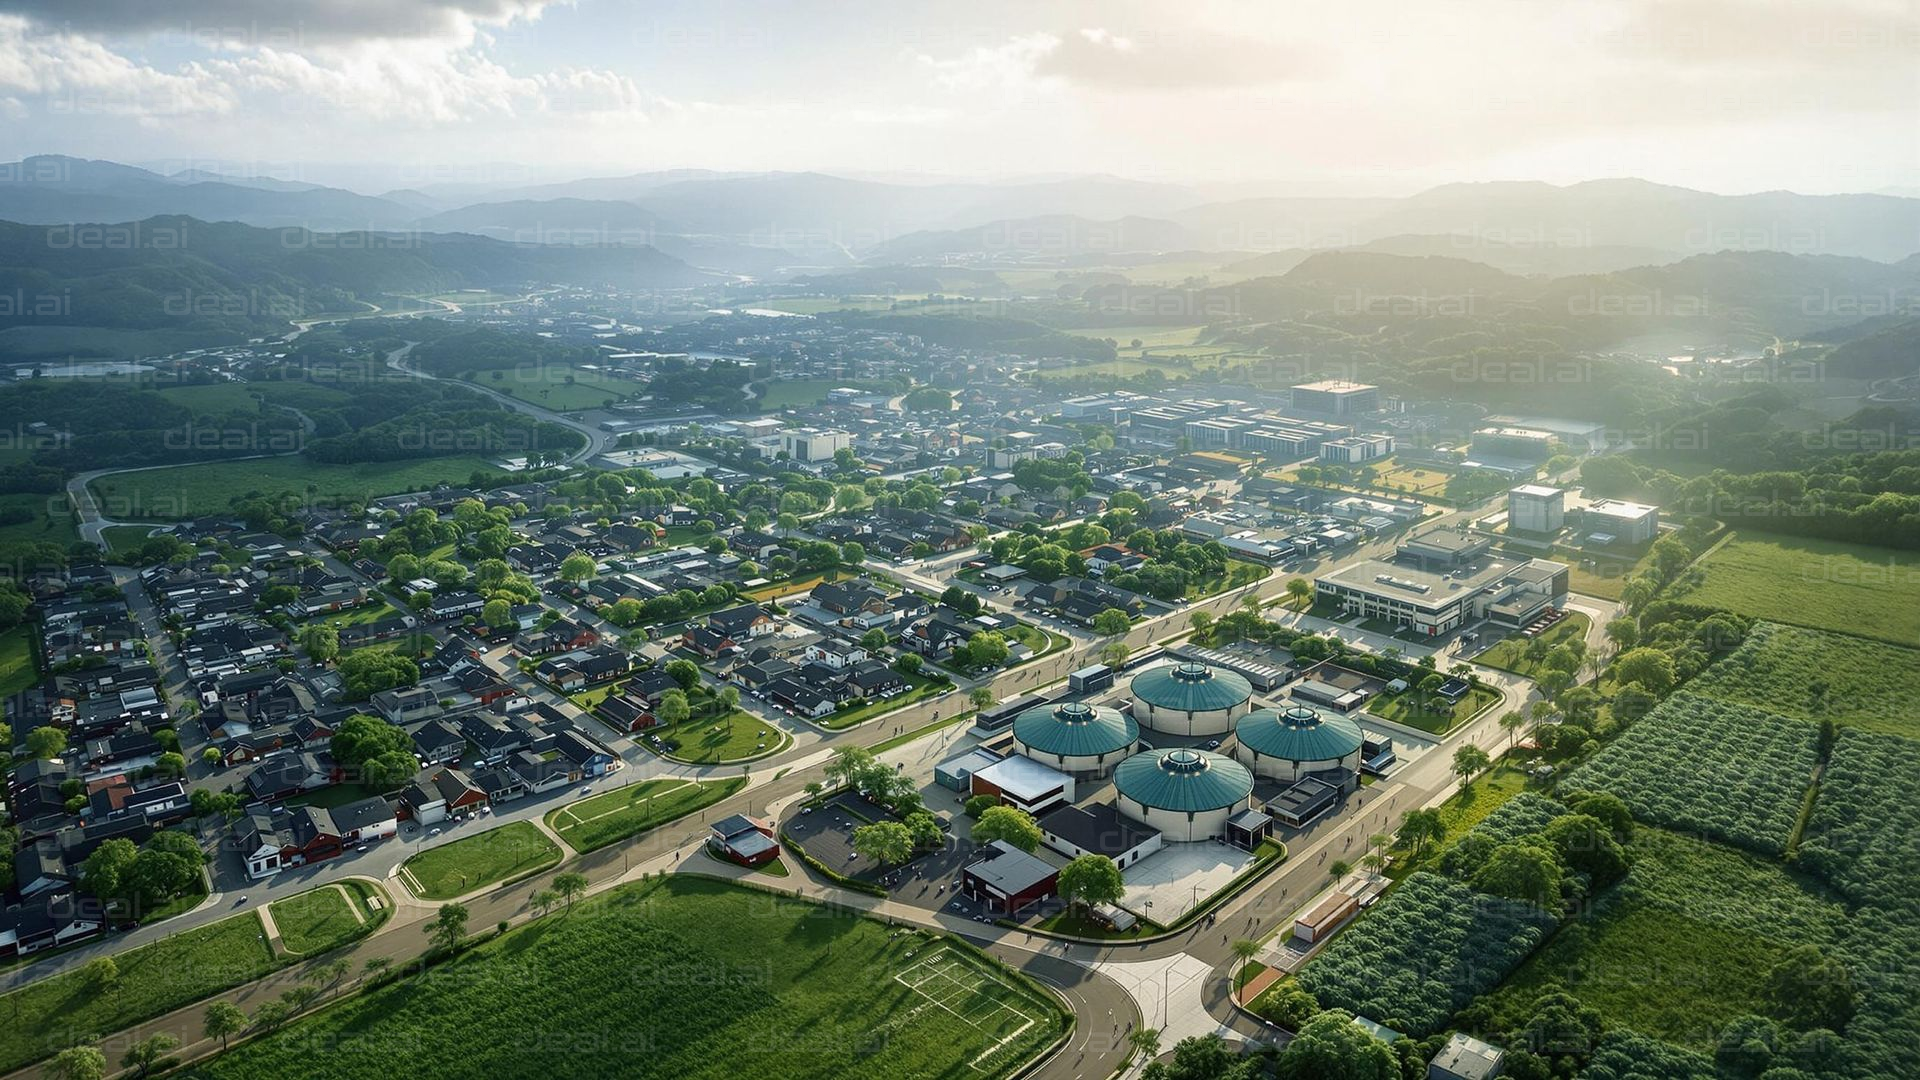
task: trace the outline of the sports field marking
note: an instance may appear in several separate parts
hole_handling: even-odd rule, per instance
[[[994,1042],[968,1063],[972,1068],[981,1073],[1000,1071],[990,1060],[1040,1020],[984,991],[990,982],[983,974],[949,950],[943,949],[895,975],[894,979],[923,998],[925,1003],[915,1009],[915,1013],[926,1007],[938,1008],[991,1037],[1003,1031]]]

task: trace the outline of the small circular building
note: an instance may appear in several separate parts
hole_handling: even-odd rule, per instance
[[[1306,706],[1294,705],[1283,710],[1263,709],[1249,713],[1238,721],[1233,756],[1258,775],[1289,783],[1309,774],[1334,769],[1358,770],[1363,740],[1360,729],[1349,717],[1322,713]]]
[[[1078,776],[1107,776],[1116,765],[1132,753],[1141,733],[1138,723],[1114,709],[1073,702],[1054,705],[1045,705],[1024,711],[1015,718],[1013,729],[1016,745],[1023,755],[1045,765]]]
[[[1224,735],[1231,730],[1235,719],[1251,710],[1252,687],[1247,679],[1231,671],[1217,670],[1201,663],[1188,662],[1146,670],[1135,676],[1131,683],[1135,719],[1151,731],[1184,736]]]
[[[1168,842],[1202,841],[1224,833],[1227,820],[1250,805],[1254,777],[1246,767],[1228,757],[1206,751],[1182,748],[1144,752],[1128,758],[1115,769],[1116,805],[1121,813],[1160,831]]]

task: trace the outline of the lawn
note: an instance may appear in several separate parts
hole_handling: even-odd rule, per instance
[[[1756,624],[1740,647],[1688,684],[1691,691],[1811,720],[1831,720],[1837,724],[1909,737],[1920,737],[1920,711],[1914,708],[1914,688],[1920,685],[1920,650],[1819,630],[1764,622]]]
[[[335,886],[322,886],[270,904],[270,911],[283,945],[288,952],[301,956],[313,956],[363,936],[378,927],[392,911],[391,902],[370,884],[360,881],[347,881]],[[381,897],[379,907],[372,906],[368,901],[377,894]]]
[[[745,787],[745,778],[736,777],[724,780],[701,782],[672,779],[648,780],[597,795],[548,813],[546,824],[578,852],[585,853],[635,836],[721,801]]]
[[[1189,585],[1185,599],[1191,601],[1212,597],[1263,580],[1274,573],[1272,568],[1241,560],[1229,559],[1224,573],[1216,577],[1195,578]]]
[[[1614,600],[1620,599],[1626,581],[1648,564],[1649,556],[1643,552],[1636,554],[1610,554],[1599,550],[1555,547],[1549,557],[1566,562],[1570,566],[1569,587],[1574,593]]]
[[[153,533],[155,526],[149,525],[112,525],[104,527],[101,531],[101,537],[110,559],[126,555],[149,538]]]
[[[1409,690],[1393,696],[1380,698],[1369,704],[1366,711],[1378,718],[1405,725],[1435,734],[1442,734],[1497,702],[1500,696],[1498,691],[1485,686],[1473,688],[1456,703],[1451,706],[1437,696],[1430,703],[1423,705],[1418,690]]]
[[[910,690],[895,697],[870,701],[865,704],[831,714],[814,722],[829,730],[842,730],[864,721],[896,710],[938,694],[952,685],[948,682],[934,680],[922,675],[909,674],[903,676],[910,684]]]
[[[401,879],[420,897],[431,900],[450,899],[559,862],[562,850],[533,824],[521,821],[494,828],[415,854],[402,865]]]
[[[608,400],[620,400],[639,394],[643,389],[641,384],[632,379],[607,372],[568,366],[537,366],[508,369],[495,369],[473,372],[470,380],[474,385],[494,390],[525,402],[561,412],[603,407]]]
[[[398,609],[375,593],[366,603],[329,613],[310,620],[309,624],[339,627],[370,624],[404,614]]]
[[[722,717],[693,717],[676,725],[651,729],[647,733],[678,743],[676,748],[664,755],[672,759],[697,764],[724,764],[762,757],[779,751],[791,743],[791,739],[781,728],[736,708],[730,715]]]
[[[465,484],[475,472],[498,473],[483,457],[459,456],[349,465],[323,464],[295,455],[242,461],[214,462],[105,475],[92,482],[91,489],[112,516],[175,520],[216,514],[228,509],[233,499],[253,495],[291,494],[307,499],[361,502],[376,497],[430,489],[441,483]]]
[[[32,633],[30,626],[22,625],[0,633],[0,698],[9,697],[33,686],[38,680]]]
[[[83,968],[52,976],[0,997],[0,1011],[9,1021],[0,1025],[0,1071],[11,1071],[57,1052],[81,1037],[93,1033],[110,1034],[271,972],[288,962],[274,957],[257,914],[249,912],[115,955],[119,977],[111,990],[101,990],[92,983]]]
[[[675,877],[626,886],[511,931],[452,960],[440,978],[408,979],[348,1000],[196,1067],[193,1074],[211,1079],[295,1075],[321,1080],[424,1076],[458,1080],[565,1075],[628,1078],[882,1080],[904,1077],[994,1078],[1008,1075],[1063,1033],[1067,1020],[1053,1001],[950,940],[724,882]]]
[[[1832,541],[1779,537],[1744,530],[1702,560],[1700,582],[1676,591],[1675,598],[1782,623],[1842,632],[1903,645],[1920,646],[1920,553]]]
[[[1563,989],[1602,1013],[1609,1029],[1628,1028],[1685,1047],[1711,1051],[1718,1030],[1737,1015],[1765,1012],[1764,982],[1769,967],[1792,946],[1809,943],[1826,949],[1846,926],[1846,908],[1821,887],[1771,861],[1653,827],[1641,825],[1628,849],[1634,868],[1620,884],[1597,898],[1580,919],[1572,921],[1491,996],[1501,1031],[1522,1027],[1541,994]]]
[[[1516,635],[1495,644],[1473,658],[1474,662],[1531,678],[1537,676],[1543,668],[1540,659],[1528,659],[1528,651],[1535,651],[1541,657],[1562,641],[1583,641],[1591,626],[1591,618],[1583,612],[1570,612],[1559,622],[1537,637],[1530,639]]]
[[[870,385],[857,380],[829,377],[774,379],[754,383],[751,388],[756,395],[753,403],[762,410],[771,411],[816,405],[826,400],[830,390],[839,388],[870,389]]]

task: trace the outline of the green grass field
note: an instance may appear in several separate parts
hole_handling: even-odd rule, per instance
[[[560,861],[561,849],[532,823],[521,821],[494,828],[416,854],[403,863],[401,878],[417,895],[430,900],[451,899]]]
[[[101,537],[110,558],[124,556],[151,536],[155,526],[149,525],[114,525],[104,527],[101,531]]]
[[[107,475],[92,482],[91,489],[112,517],[170,520],[186,519],[225,511],[236,496],[286,494],[347,502],[428,489],[442,483],[465,484],[475,471],[498,472],[483,457],[462,456],[351,465],[321,464],[297,455],[239,461],[206,463]]]
[[[745,778],[736,777],[721,781],[698,782],[675,779],[650,780],[606,792],[548,813],[545,823],[577,851],[584,853],[619,842],[705,808],[733,794],[745,786]]]
[[[1475,687],[1452,706],[1436,696],[1424,707],[1417,691],[1411,690],[1389,697],[1380,698],[1368,705],[1366,711],[1380,718],[1436,734],[1441,734],[1470,718],[1499,700],[1499,692],[1487,687]]]
[[[811,378],[777,379],[757,382],[751,386],[756,395],[754,405],[762,410],[771,411],[816,405],[826,400],[830,390],[845,387],[879,390],[863,382],[843,378],[815,377]]]
[[[678,760],[698,764],[722,764],[762,757],[779,751],[791,743],[791,738],[777,726],[761,720],[742,710],[736,709],[728,716],[691,718],[677,725],[652,729],[648,733],[678,742],[678,748],[665,756]]]
[[[1570,923],[1523,965],[1491,999],[1502,1024],[1522,1025],[1539,995],[1562,988],[1603,1014],[1609,1028],[1629,1028],[1680,1046],[1710,1051],[1717,1031],[1734,1016],[1765,1011],[1763,990],[1768,967],[1794,945],[1813,944],[1825,948],[1841,933],[1847,916],[1844,906],[1806,878],[1792,874],[1776,863],[1675,833],[1641,825],[1628,849],[1634,868],[1623,882],[1598,898],[1585,916]]]
[[[46,542],[65,547],[77,542],[79,538],[76,519],[67,496],[63,490],[55,493],[16,493],[0,495],[0,514],[22,519],[0,526],[0,539]]]
[[[119,976],[111,989],[96,987],[82,968],[40,980],[0,997],[0,1011],[9,1021],[0,1025],[0,1070],[11,1071],[58,1052],[89,1034],[110,1034],[266,974],[287,963],[272,954],[259,916],[249,912],[115,955]]]
[[[951,685],[944,682],[937,682],[922,675],[905,675],[912,687],[906,692],[890,699],[870,701],[863,705],[830,714],[815,722],[830,730],[842,730],[864,721],[936,695]]]
[[[993,1078],[1007,1075],[1061,1034],[1066,1022],[1058,1005],[943,938],[721,882],[678,877],[626,886],[523,926],[460,955],[435,978],[408,979],[354,998],[195,1067],[192,1075],[213,1079],[295,1075],[320,1080],[429,1076],[450,1080],[561,1075],[631,1078],[885,1080],[903,1077]]]
[[[1474,658],[1474,662],[1529,677],[1535,677],[1542,669],[1541,661],[1528,659],[1526,655],[1530,645],[1540,641],[1546,643],[1541,655],[1564,641],[1579,641],[1584,639],[1591,626],[1591,617],[1581,612],[1569,612],[1566,617],[1535,639],[1516,636],[1496,643]]]
[[[271,403],[297,408],[322,407],[350,400],[351,395],[335,388],[290,380],[267,380],[259,382],[226,382],[170,387],[157,391],[166,399],[193,409],[201,413],[260,412],[260,397]]]
[[[376,595],[367,602],[357,606],[336,611],[308,620],[309,624],[340,627],[369,624],[402,614],[399,609]]]
[[[505,370],[495,369],[475,372],[471,380],[475,385],[491,389],[532,404],[563,412],[602,407],[609,399],[622,400],[640,393],[645,388],[634,380],[605,371],[563,366]]]
[[[1742,646],[1697,677],[1688,687],[1694,692],[1811,720],[1833,719],[1834,723],[1913,738],[1920,737],[1920,712],[1914,709],[1915,686],[1920,686],[1920,650],[1813,629],[1763,622],[1756,625]]]
[[[1676,591],[1676,598],[1774,621],[1847,633],[1903,645],[1920,646],[1920,553],[1829,541],[1779,537],[1744,530],[1702,561],[1703,575],[1697,585]]]
[[[373,886],[361,881],[348,881],[336,886],[322,886],[270,904],[271,914],[285,950],[301,956],[313,956],[371,933],[392,911],[391,902],[381,895],[378,908],[368,903],[377,893]]]
[[[34,654],[34,642],[30,626],[20,625],[0,634],[0,698],[9,697],[33,686],[39,680]]]

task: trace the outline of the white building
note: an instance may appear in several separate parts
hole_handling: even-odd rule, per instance
[[[1582,528],[1598,543],[1648,543],[1655,537],[1658,527],[1658,507],[1650,505],[1611,499],[1602,499],[1587,504],[1582,511]]]
[[[1564,524],[1565,492],[1561,489],[1544,485],[1528,484],[1511,488],[1508,494],[1508,526],[1510,531],[1550,536],[1560,531]]]
[[[1363,434],[1334,439],[1323,443],[1318,450],[1320,460],[1341,464],[1359,464],[1385,457],[1393,453],[1395,448],[1394,437],[1390,434]]]
[[[839,450],[851,448],[852,435],[844,431],[813,428],[799,428],[780,432],[781,447],[791,460],[805,462],[830,461]]]

